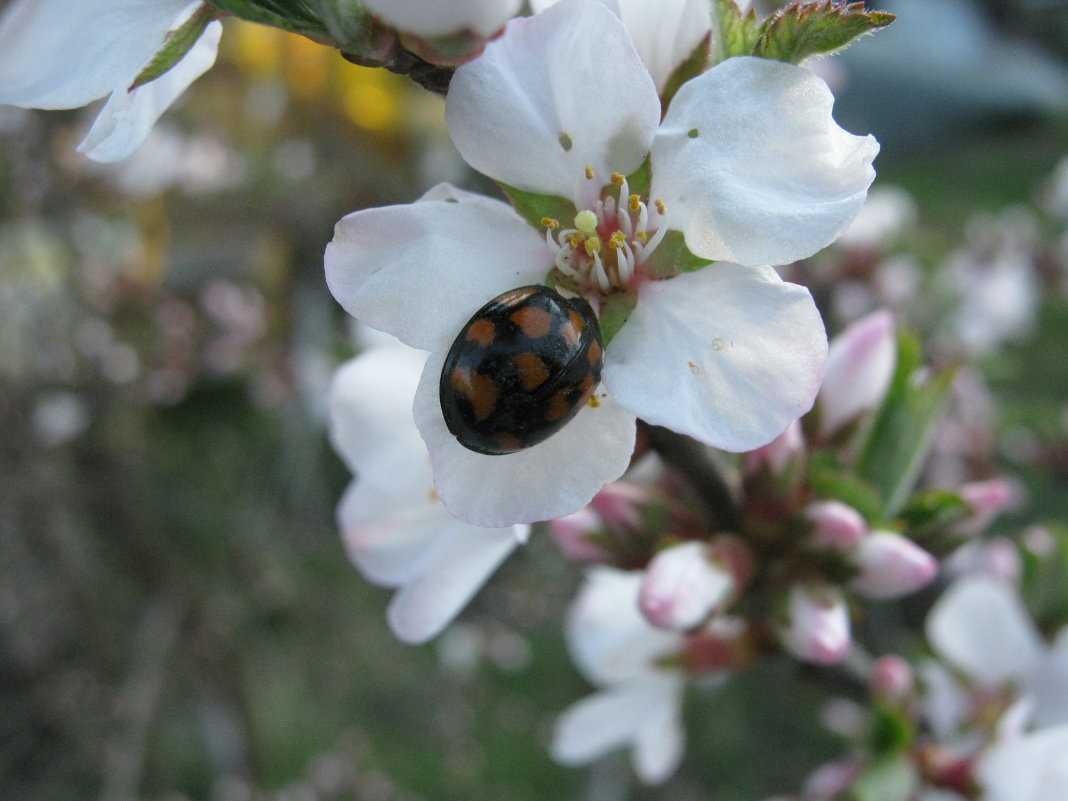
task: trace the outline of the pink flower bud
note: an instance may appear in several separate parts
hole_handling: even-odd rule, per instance
[[[895,654],[888,654],[877,659],[872,666],[870,679],[873,692],[877,696],[892,701],[898,702],[906,699],[914,689],[914,675],[911,667],[905,659]]]
[[[837,500],[814,501],[805,508],[805,516],[815,525],[811,541],[816,547],[838,549],[851,548],[857,546],[868,532],[865,520],[855,509]]]
[[[699,625],[720,604],[729,596],[734,586],[733,578],[726,568],[712,559],[707,543],[692,541],[669,547],[657,553],[648,565],[639,596],[639,607],[647,619],[655,625],[663,628],[685,630]]]
[[[996,478],[989,480],[965,483],[958,488],[958,493],[971,512],[971,518],[963,522],[959,529],[962,533],[977,534],[987,527],[997,515],[1016,506],[1019,502],[1022,491],[1018,484],[1007,478]]]
[[[864,412],[875,408],[881,401],[888,387],[895,368],[897,350],[894,318],[888,310],[879,310],[853,323],[831,342],[824,380],[818,398],[821,434],[825,436],[832,434]]]
[[[609,554],[593,540],[591,536],[603,530],[603,524],[599,516],[588,506],[572,514],[549,521],[548,528],[557,545],[566,557],[580,563],[609,561]]]
[[[862,540],[853,557],[853,561],[859,572],[850,583],[850,587],[860,594],[875,600],[893,599],[913,592],[924,586],[932,580],[938,571],[938,562],[933,556],[902,535],[888,531],[875,531]]]
[[[847,654],[851,643],[850,626],[848,611],[840,593],[832,587],[793,585],[788,596],[788,624],[779,630],[780,641],[786,650],[800,660],[822,664],[831,664],[841,661]]]
[[[745,472],[750,475],[765,469],[775,476],[783,476],[792,465],[800,461],[804,454],[805,445],[800,422],[795,419],[783,433],[766,445],[745,454]]]
[[[616,530],[636,529],[642,525],[642,506],[651,500],[651,491],[644,486],[623,481],[618,481],[605,486],[594,496],[589,505],[600,517],[606,527]]]

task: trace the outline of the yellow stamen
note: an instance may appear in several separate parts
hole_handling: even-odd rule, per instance
[[[547,217],[543,217],[541,220],[541,224],[545,227],[554,230],[560,227],[560,223],[556,219]]]
[[[572,232],[566,235],[565,238],[572,248],[577,249],[587,238],[585,234],[575,231],[577,232]]]
[[[622,186],[626,178],[621,174],[614,172],[611,175],[611,179],[612,183],[618,186]]]
[[[655,204],[658,211],[661,215],[665,214],[665,205],[661,199],[656,199]]]
[[[588,180],[592,180],[595,176],[594,169],[589,165],[585,165],[585,175]]]
[[[647,231],[641,230],[635,232],[634,237],[638,239],[643,243],[648,243],[648,236]]]
[[[622,232],[618,231],[613,233],[609,241],[610,246],[615,249],[621,248],[626,243],[626,237]]]
[[[631,194],[629,197],[629,208],[634,211],[638,211],[640,208],[640,199],[638,194]]]
[[[601,242],[599,238],[595,236],[588,238],[584,244],[587,255],[591,256],[601,251]]]

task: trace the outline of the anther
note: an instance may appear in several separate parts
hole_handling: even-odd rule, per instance
[[[621,174],[614,171],[611,175],[611,179],[612,183],[618,186],[622,186],[626,178]]]
[[[629,208],[633,211],[638,211],[641,205],[640,198],[638,194],[631,194],[629,197]]]
[[[555,229],[559,228],[560,223],[556,219],[548,217],[543,217],[541,220],[541,224],[547,228],[555,230]]]
[[[585,165],[585,175],[588,180],[593,180],[595,176],[594,169],[589,165]]]
[[[665,205],[661,199],[655,199],[655,205],[658,212],[662,215],[666,214],[666,209]]]

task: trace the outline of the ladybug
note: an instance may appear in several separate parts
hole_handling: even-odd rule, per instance
[[[544,441],[571,420],[591,396],[600,379],[603,360],[602,336],[596,317],[586,300],[566,298],[548,286],[532,285],[510,290],[489,301],[464,325],[445,357],[439,385],[439,398],[446,426],[462,445],[481,454],[496,455],[512,453]]]

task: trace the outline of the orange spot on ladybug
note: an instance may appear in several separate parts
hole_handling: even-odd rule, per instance
[[[497,403],[498,391],[497,386],[491,378],[481,375],[466,367],[457,367],[451,372],[450,383],[453,390],[467,398],[473,408],[476,419],[480,422],[486,420],[492,413]]]
[[[545,420],[552,422],[563,419],[574,406],[568,401],[567,392],[562,390],[554,395],[549,402],[545,412]]]
[[[568,347],[572,347],[579,342],[586,325],[581,315],[574,310],[568,310],[568,321],[562,324],[559,332],[565,341]]]
[[[502,432],[494,434],[493,438],[499,446],[499,453],[503,454],[508,453],[513,453],[520,450],[524,447],[520,439],[514,435]]]
[[[532,339],[537,339],[546,335],[551,330],[553,319],[551,313],[544,309],[533,306],[527,306],[518,309],[510,315],[510,319],[520,328],[524,335]]]
[[[550,376],[548,368],[544,361],[533,353],[528,351],[517,354],[513,359],[519,374],[519,378],[524,390],[531,392],[548,380]]]
[[[469,341],[475,342],[482,347],[486,347],[492,343],[496,334],[496,327],[492,321],[483,318],[474,321],[468,326],[465,338]]]
[[[602,354],[602,348],[596,340],[592,340],[589,345],[587,352],[588,361],[591,367],[596,365],[600,361]]]

